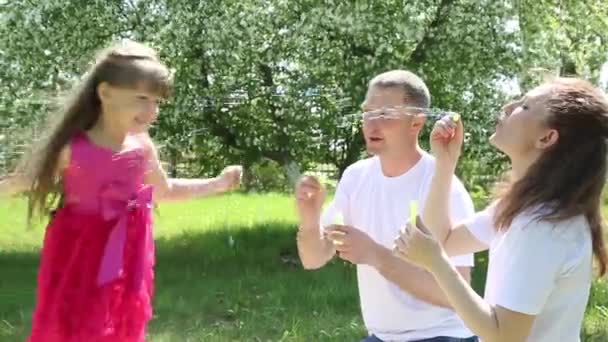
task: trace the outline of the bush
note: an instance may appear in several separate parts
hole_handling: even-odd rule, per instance
[[[282,167],[276,162],[268,160],[263,160],[255,164],[245,171],[245,176],[244,181],[247,190],[252,190],[258,192],[283,192],[292,190],[293,186],[288,180]]]

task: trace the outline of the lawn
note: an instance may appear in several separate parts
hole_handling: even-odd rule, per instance
[[[336,260],[323,269],[315,272],[304,271],[297,263],[295,240],[295,219],[292,200],[287,196],[278,194],[250,195],[233,194],[182,204],[164,204],[157,210],[155,231],[157,246],[155,316],[150,326],[149,335],[151,342],[181,341],[357,341],[365,332],[360,316],[354,267]],[[25,206],[22,200],[0,201],[0,341],[23,341],[28,333],[34,301],[35,279],[38,262],[38,254],[43,231],[42,227],[26,232],[24,221]],[[585,323],[583,341],[608,341],[608,283],[595,283]],[[479,255],[474,277],[475,287],[481,291],[486,260],[484,255]]]

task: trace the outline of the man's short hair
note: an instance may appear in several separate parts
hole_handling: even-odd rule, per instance
[[[403,89],[405,100],[409,105],[422,108],[429,108],[431,102],[430,93],[424,81],[418,76],[411,72],[404,70],[392,70],[378,75],[371,80],[369,84],[369,88],[375,87],[386,88],[394,88]]]

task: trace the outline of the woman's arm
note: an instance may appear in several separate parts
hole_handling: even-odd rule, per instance
[[[454,123],[447,119],[442,119],[436,123],[430,137],[432,150],[436,158],[435,169],[422,214],[422,220],[436,238],[444,247],[447,253],[451,256],[471,253],[487,249],[487,245],[478,240],[463,226],[454,227],[452,220],[450,202],[453,179],[463,140],[463,127],[461,121]]]
[[[431,272],[456,312],[470,329],[485,342],[522,342],[526,341],[534,322],[535,316],[509,310],[503,307],[490,305],[475,292],[466,281],[450,263],[447,255],[435,238],[419,221],[417,228],[409,224],[405,233],[396,240],[395,252],[397,256],[411,262],[418,264]]]
[[[512,311],[499,306],[490,305],[474,291],[449,262],[447,256],[443,252],[441,256],[434,262],[430,268],[440,287],[446,295],[458,315],[474,333],[485,342],[526,342],[529,335],[536,316]]]

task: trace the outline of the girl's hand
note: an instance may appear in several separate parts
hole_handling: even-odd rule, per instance
[[[226,167],[222,172],[219,177],[220,184],[222,191],[228,191],[236,189],[240,186],[243,171],[243,167],[239,165],[232,165]]]

